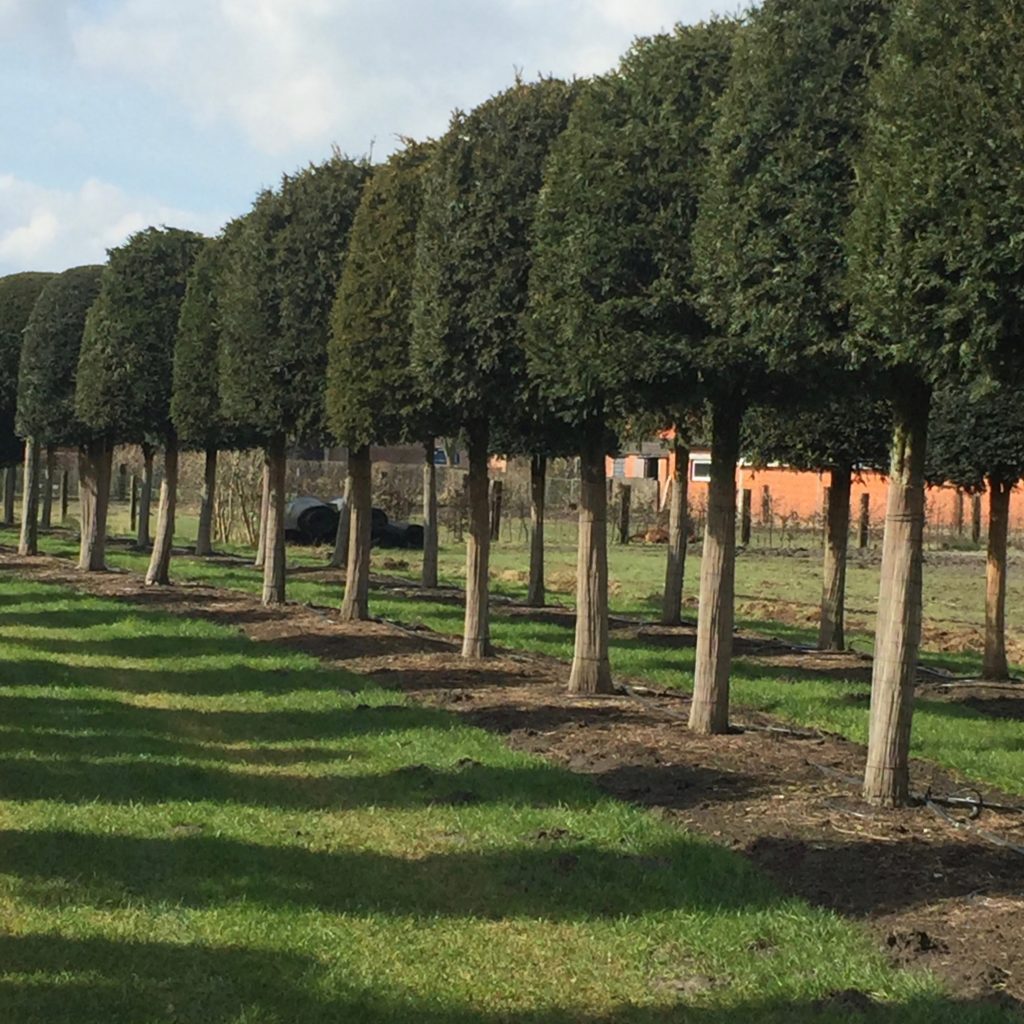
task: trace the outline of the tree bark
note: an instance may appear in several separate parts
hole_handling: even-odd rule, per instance
[[[546,598],[545,586],[544,543],[546,505],[546,477],[547,461],[544,455],[534,454],[531,459],[530,500],[530,561],[527,606],[541,608],[545,606]]]
[[[61,519],[62,524],[66,523],[68,514],[70,492],[70,475],[69,470],[65,469],[61,471],[60,482],[60,497]]]
[[[989,523],[986,580],[985,640],[982,673],[982,678],[989,680],[1004,680],[1010,678],[1006,652],[1005,633],[1007,546],[1010,500],[1012,485],[989,478]]]
[[[150,522],[151,504],[154,475],[154,449],[151,445],[143,444],[142,449],[144,465],[142,482],[139,496],[137,542],[139,548],[147,548],[151,545]]]
[[[286,556],[284,526],[287,459],[285,438],[281,437],[274,440],[266,449],[267,476],[269,487],[266,521],[266,534],[264,542],[264,570],[262,603],[267,606],[284,604],[286,596]]]
[[[607,529],[608,493],[606,481],[604,448],[599,439],[601,432],[596,431],[598,439],[589,440],[581,450],[580,467],[581,487],[580,492],[577,572],[577,603],[574,653],[569,682],[569,691],[573,693],[613,693],[613,684],[608,651],[608,584]]]
[[[269,459],[265,456],[263,469],[261,495],[258,541],[257,550],[254,564],[255,568],[264,568],[266,559],[267,528],[269,515],[271,486],[270,469]]]
[[[79,568],[84,571],[105,571],[105,548],[112,461],[112,450],[104,440],[96,440],[79,449],[79,464],[81,527]]]
[[[204,474],[200,505],[195,552],[196,556],[209,556],[213,551],[213,531],[214,509],[216,497],[216,481],[218,452],[216,448],[208,448],[205,453]]]
[[[632,486],[624,483],[619,486],[618,496],[619,500],[618,521],[618,541],[620,545],[628,545],[630,541],[630,523]]]
[[[343,488],[343,499],[340,510],[334,548],[329,564],[331,568],[347,569],[349,553],[349,543],[351,516],[352,486],[351,471],[349,467]]]
[[[52,446],[47,446],[45,453],[45,462],[43,480],[41,513],[40,524],[43,529],[48,530],[52,527],[53,493],[56,474],[56,449]]]
[[[852,466],[848,465],[834,466],[830,472],[824,555],[823,581],[818,640],[818,650],[841,651],[845,649],[844,613],[845,609],[845,590],[849,529]]]
[[[923,385],[905,388],[894,408],[895,419],[875,642],[867,761],[864,783],[864,798],[871,804],[881,806],[905,806],[909,796],[909,753],[915,682],[921,628],[922,548],[924,517],[924,464],[930,394]]]
[[[490,483],[490,540],[495,541],[500,540],[500,534],[503,498],[503,483],[499,479]]]
[[[13,526],[15,522],[15,509],[17,478],[17,468],[14,464],[4,470],[4,496],[3,521],[5,526]]]
[[[741,409],[728,403],[716,403],[713,409],[711,473],[708,492],[708,510],[701,567],[694,690],[689,723],[692,731],[701,734],[722,734],[728,731],[730,674],[733,644],[736,507],[736,467],[738,459]]]
[[[466,582],[464,633],[462,653],[463,658],[483,658],[492,655],[489,630],[489,562],[490,530],[488,464],[488,433],[486,427],[477,425],[469,431],[469,470],[468,474],[469,496],[469,537],[467,543]]]
[[[40,447],[39,443],[29,437],[25,442],[22,508],[22,517],[18,551],[19,555],[38,555],[38,514]]]
[[[434,459],[435,439],[430,437],[424,444],[423,491],[424,547],[421,583],[424,588],[436,588],[438,584],[438,509],[436,475],[436,467]]]
[[[156,535],[146,576],[146,585],[170,585],[169,568],[171,557],[175,525],[179,458],[177,437],[169,436],[166,441],[164,452],[164,471],[160,489]]]
[[[689,448],[675,439],[673,446],[675,462],[674,471],[670,482],[669,505],[670,509],[665,584],[662,603],[661,624],[669,626],[681,625],[681,615],[687,543],[688,509]]]
[[[370,618],[368,600],[370,572],[372,504],[371,463],[370,448],[366,445],[349,451],[349,479],[351,483],[350,506],[350,529],[345,588],[340,617],[342,621],[364,621]]]

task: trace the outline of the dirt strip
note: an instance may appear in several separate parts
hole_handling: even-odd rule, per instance
[[[767,716],[735,708],[734,719],[745,727],[726,737],[697,737],[686,729],[687,700],[675,694],[574,699],[564,691],[569,666],[554,659],[507,653],[486,661],[464,661],[453,638],[384,623],[339,624],[331,610],[297,605],[268,610],[247,594],[195,585],[148,589],[140,577],[129,573],[82,574],[65,561],[43,557],[26,559],[0,548],[0,571],[123,600],[132,604],[235,626],[255,641],[287,645],[501,734],[513,748],[529,751],[591,777],[608,793],[644,806],[749,858],[787,891],[817,905],[863,921],[896,964],[924,967],[947,979],[952,990],[966,998],[987,998],[1024,1010],[1024,855],[981,838],[978,828],[1024,848],[1024,815],[984,809],[973,825],[959,827],[923,806],[899,811],[871,810],[859,801],[854,780],[863,768],[864,748],[834,736],[786,730]],[[855,678],[865,672],[865,662],[855,655],[826,656],[797,652],[752,636],[739,638],[739,656],[784,678]],[[1010,688],[955,687],[928,681],[927,698],[961,702],[984,713],[1024,719],[1024,695]],[[961,794],[969,783],[922,761],[912,766],[916,790]],[[675,630],[621,622],[618,627],[665,646],[692,645],[692,626]],[[1024,799],[977,786],[987,802],[1017,806]],[[503,607],[501,614],[538,614],[531,610]],[[967,819],[965,811],[951,810],[954,819]],[[572,615],[553,609],[539,615]]]

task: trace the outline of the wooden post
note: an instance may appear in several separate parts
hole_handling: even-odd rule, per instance
[[[750,545],[752,530],[752,490],[748,488],[744,488],[742,494],[741,538],[741,544],[746,547]]]
[[[500,540],[500,532],[502,508],[503,481],[493,480],[490,486],[490,540],[495,541]]]
[[[982,502],[980,494],[974,494],[972,497],[972,541],[976,544],[980,543],[981,531],[982,509]]]
[[[870,517],[870,496],[868,492],[864,492],[861,496],[860,501],[859,533],[858,540],[858,545],[861,550],[866,549],[869,543]]]
[[[627,484],[621,484],[619,492],[619,544],[624,545],[629,544],[630,534],[630,516],[632,487]]]
[[[61,471],[60,484],[60,500],[61,522],[63,525],[66,521],[68,516],[69,500],[69,485],[70,475],[69,470],[65,469]]]

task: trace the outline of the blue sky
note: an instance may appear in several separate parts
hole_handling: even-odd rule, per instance
[[[276,183],[281,173],[328,156],[332,144],[353,155],[389,153],[400,134],[419,138],[442,133],[453,107],[470,108],[511,82],[517,68],[527,74],[588,75],[612,67],[634,37],[707,16],[714,10],[735,10],[737,4],[711,0],[263,0],[0,0],[0,115],[5,143],[0,155],[0,274],[27,269],[54,270],[103,259],[105,250],[144,226],[163,223],[214,233],[227,218],[245,212],[259,188]]]

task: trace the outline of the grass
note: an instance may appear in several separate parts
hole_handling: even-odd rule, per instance
[[[1024,793],[1024,721],[993,718],[968,707],[923,698],[916,705],[911,752],[969,779],[999,787],[1011,793]],[[771,713],[794,724],[828,730],[866,743],[869,687],[866,683],[738,659],[733,667],[732,694],[737,705]],[[612,668],[621,675],[687,691],[692,685],[694,650],[616,634],[611,631]],[[740,558],[738,592],[765,596],[777,591],[802,602],[813,612],[818,582],[817,560],[751,554]],[[643,595],[656,591],[663,571],[664,549],[638,547],[612,549],[613,608],[620,612],[650,612]],[[571,659],[573,630],[564,622],[508,616],[497,601],[492,610],[492,636],[499,646]],[[371,594],[372,613],[397,621],[421,623],[446,634],[460,634],[463,612],[456,594],[449,602],[402,596],[378,588]],[[981,611],[969,601],[970,563],[934,566],[928,578],[927,606],[941,616],[925,622],[938,626],[971,621]],[[176,558],[171,568],[174,578],[259,593],[260,575],[247,565],[210,564],[193,558]],[[502,543],[494,548],[494,592],[507,597],[524,596],[518,574],[527,559],[522,545]],[[289,581],[289,599],[325,606],[337,605],[341,596],[338,584],[306,580],[299,573]],[[416,552],[374,551],[374,568],[378,572],[414,576],[418,570]],[[851,618],[857,617],[877,579],[878,567],[851,566]],[[742,625],[795,642],[812,642],[814,630],[797,624],[748,619]],[[925,662],[963,672],[978,671],[976,654],[928,653]],[[556,533],[548,554],[549,574],[560,580],[571,552],[566,537]],[[460,583],[462,549],[451,544],[442,549],[442,576],[448,583]],[[112,549],[108,561],[114,567],[142,571],[147,558],[138,552]],[[42,540],[44,550],[72,557],[77,550],[73,541],[55,534]],[[289,558],[297,565],[323,565],[322,554],[291,548]],[[1011,587],[1007,618],[1024,613],[1024,596]],[[867,635],[855,631],[860,649],[870,649]],[[690,558],[688,580],[697,576],[697,558]],[[11,542],[13,534],[0,531],[0,540]],[[556,599],[567,601],[568,595],[557,592]]]
[[[330,1021],[513,1024],[843,1021],[997,1022],[1011,1018],[992,1006],[955,1004],[929,976],[890,969],[859,928],[782,895],[738,856],[673,828],[651,815],[604,797],[587,781],[503,746],[498,739],[301,655],[251,643],[227,627],[141,609],[7,576],[0,593],[0,1018],[13,1024],[311,1024]],[[863,1015],[815,1004],[830,993],[850,989],[869,993],[881,1003]]]

